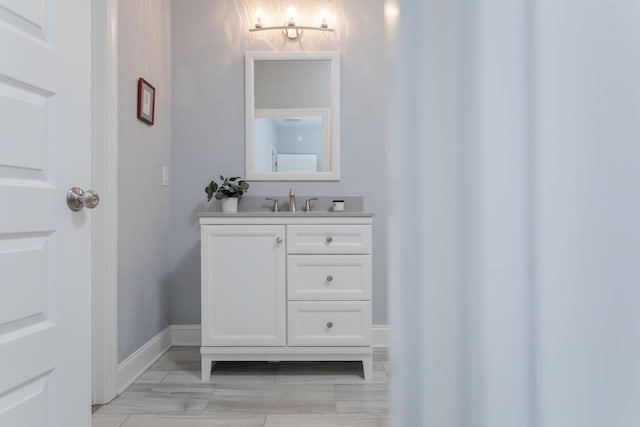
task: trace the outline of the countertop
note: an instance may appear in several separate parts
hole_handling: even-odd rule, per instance
[[[373,217],[374,213],[346,211],[341,212],[325,211],[316,211],[308,212],[300,211],[294,212],[282,211],[278,212],[266,211],[240,211],[236,213],[210,212],[202,212],[197,215],[201,218],[214,218],[218,217],[223,218],[231,218],[235,217],[244,218],[269,217],[306,217],[310,218],[351,217]]]

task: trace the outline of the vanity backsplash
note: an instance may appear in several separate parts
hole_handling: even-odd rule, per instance
[[[311,202],[312,212],[331,212],[334,205],[334,201],[344,201],[344,212],[363,212],[363,196],[326,196],[304,195],[296,195],[296,203],[298,211],[302,211],[306,200],[316,197],[319,199]],[[244,196],[239,199],[238,204],[238,212],[270,212],[273,206],[273,202],[265,199],[265,197],[274,198],[279,200],[280,211],[288,211],[289,199],[288,195],[274,195],[270,194],[263,196]],[[210,204],[210,211],[218,212],[221,211],[220,202],[216,201]]]

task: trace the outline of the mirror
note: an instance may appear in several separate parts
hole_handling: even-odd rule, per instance
[[[246,179],[257,181],[324,181],[340,179],[339,74],[339,54],[335,52],[247,52],[245,66],[246,104],[246,144],[245,151]]]

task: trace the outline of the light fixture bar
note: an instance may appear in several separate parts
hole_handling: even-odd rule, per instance
[[[290,41],[296,40],[303,36],[304,30],[311,30],[328,32],[332,32],[335,30],[331,28],[319,27],[304,26],[290,25],[284,25],[282,26],[278,26],[258,27],[249,29],[250,32],[254,32],[270,30],[281,30],[284,38]]]
[[[282,26],[274,26],[255,28],[250,28],[249,31],[252,32],[262,31],[269,30],[293,30],[297,29],[302,30],[313,30],[329,32],[334,32],[333,28],[314,27],[310,26],[293,26],[286,25]]]

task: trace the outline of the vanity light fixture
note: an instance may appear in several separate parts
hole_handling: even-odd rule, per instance
[[[286,16],[286,25],[278,26],[263,26],[264,9],[256,9],[256,20],[255,27],[248,30],[252,32],[270,30],[281,30],[283,35],[286,39],[291,41],[299,39],[303,34],[304,30],[311,30],[333,32],[334,28],[329,28],[328,21],[330,17],[329,11],[324,8],[321,12],[321,21],[320,26],[317,27],[296,25],[295,20],[296,12],[294,8],[288,8]]]

